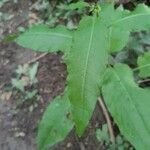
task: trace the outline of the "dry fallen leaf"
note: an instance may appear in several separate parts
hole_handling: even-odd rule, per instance
[[[31,25],[37,22],[38,20],[38,18],[36,14],[35,13],[31,13],[30,15],[29,13],[29,25]]]
[[[11,90],[10,92],[6,92],[2,93],[1,98],[2,100],[6,100],[7,101],[11,98],[12,94]]]
[[[25,76],[24,76],[20,79],[23,81],[25,87],[26,86],[30,84],[30,80],[29,77]]]

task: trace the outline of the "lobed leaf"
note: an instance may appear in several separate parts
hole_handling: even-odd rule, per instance
[[[53,102],[48,106],[45,112],[39,125],[38,135],[37,138],[39,150],[45,150],[49,147],[60,141],[64,139],[71,130],[73,128],[73,124],[71,120],[67,117],[69,117],[70,109],[70,101],[69,103],[67,92],[62,96],[59,96],[55,98]]]
[[[72,42],[72,31],[67,30],[65,27],[61,26],[57,26],[56,28],[51,28],[53,29],[48,28],[48,26],[44,25],[37,25],[32,27],[24,33],[19,36],[16,40],[17,43],[22,46],[26,48],[28,48],[32,49],[36,51],[45,52],[54,52],[60,50],[64,52],[70,50],[70,49]]]
[[[102,92],[104,97],[105,102],[112,116],[119,127],[120,130],[123,135],[134,145],[137,150],[149,150],[150,146],[150,121],[149,117],[150,111],[149,106],[150,108],[150,90],[148,89],[143,89],[139,87],[138,86],[134,81],[132,72],[130,68],[126,65],[121,64],[117,64],[114,68],[108,68],[106,72],[104,80],[104,84],[102,88]]]
[[[141,55],[138,59],[138,67],[139,65],[138,69],[140,70],[140,75],[139,73],[140,77],[144,78],[149,77],[150,77],[150,52],[145,53],[142,57]]]
[[[100,78],[106,66],[107,61],[108,57],[107,50],[107,45],[106,28],[101,23],[100,18],[95,16],[91,17],[86,17],[80,22],[79,27],[75,33],[74,34],[73,45],[72,49],[69,54],[68,59],[69,57],[68,64],[68,84],[69,98],[71,103],[72,109],[72,113],[78,135],[81,136],[83,133],[87,125],[95,107],[95,104],[99,95]]]

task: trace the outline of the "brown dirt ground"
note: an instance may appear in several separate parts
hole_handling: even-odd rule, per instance
[[[38,124],[46,107],[51,100],[59,94],[63,92],[65,86],[67,73],[66,71],[66,67],[61,60],[62,54],[59,53],[55,54],[49,54],[39,60],[39,66],[37,76],[38,82],[35,87],[38,91],[41,98],[37,103],[36,101],[37,106],[33,110],[31,113],[28,108],[32,105],[36,105],[34,101],[22,103],[21,105],[17,105],[20,101],[20,95],[14,94],[7,100],[1,98],[1,94],[7,91],[10,87],[11,78],[15,76],[14,72],[18,65],[26,63],[41,54],[40,53],[36,53],[18,46],[13,42],[7,43],[0,41],[0,150],[37,150],[36,138],[37,132]],[[105,122],[103,115],[99,106],[97,105],[92,118],[86,131],[82,138],[78,138],[73,131],[67,136],[65,140],[56,145],[51,148],[51,150],[104,150],[108,149],[102,143],[96,140],[95,131],[98,128],[102,126]],[[17,4],[13,4],[12,1],[8,2],[0,11],[6,12],[15,16],[11,20],[0,23],[0,27],[3,31],[1,37],[14,33],[17,33],[17,27],[22,26],[28,26],[28,21],[26,18],[30,12],[29,8],[32,4],[32,1],[23,0],[19,0]],[[16,133],[20,133],[24,135],[16,137]],[[147,5],[150,2],[147,0]]]
[[[11,96],[9,100],[0,99],[0,150],[37,150],[36,139],[37,129],[38,123],[48,103],[56,96],[63,92],[65,86],[66,76],[66,66],[61,63],[61,54],[48,54],[48,55],[39,60],[39,66],[37,78],[38,78],[38,82],[37,86],[38,92],[41,97],[40,101],[37,102],[37,107],[31,112],[29,111],[29,107],[31,103],[26,102],[18,106],[19,97],[15,96]],[[11,78],[14,76],[14,72],[18,65],[23,64],[29,61],[40,54],[38,53],[34,53],[29,50],[21,48],[14,43],[7,43],[1,42],[0,45],[0,93],[3,93],[7,89],[9,89],[10,85]],[[54,146],[52,150],[100,150],[104,150],[102,143],[97,141],[95,135],[95,129],[101,126],[104,122],[103,116],[98,105],[92,119],[86,132],[84,136],[79,139],[75,135],[73,130],[64,141]],[[25,0],[20,0],[17,5],[13,5],[11,2],[7,3],[3,10],[4,11],[14,15],[13,19],[4,23],[3,26],[3,35],[8,35],[11,33],[16,33],[16,28],[21,25],[26,26],[27,22],[24,18],[25,15],[28,15],[29,11],[29,7],[30,3]],[[21,137],[15,137],[16,132],[20,132],[25,135]]]

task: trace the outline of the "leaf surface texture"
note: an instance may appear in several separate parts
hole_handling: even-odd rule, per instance
[[[71,130],[73,128],[73,124],[71,120],[68,118],[71,110],[70,109],[70,101],[69,103],[67,92],[65,92],[64,95],[56,97],[48,106],[45,112],[39,125],[38,135],[37,139],[39,148],[39,150],[45,150],[49,147],[58,142],[64,139]]]
[[[108,68],[106,72],[104,80],[104,84],[102,88],[102,92],[104,97],[105,102],[112,116],[119,127],[120,130],[123,135],[134,145],[137,150],[149,150],[150,146],[150,118],[149,120],[150,112],[150,90],[148,89],[143,89],[139,87],[138,86],[134,81],[132,71],[127,65],[119,64],[118,64],[113,68]]]
[[[100,20],[98,17],[95,16],[91,17],[87,17],[83,19],[80,23],[78,28],[74,35],[72,51],[71,49],[68,62],[68,82],[69,98],[71,102],[72,110],[72,112],[76,127],[76,130],[79,136],[83,133],[92,115],[93,111],[95,107],[95,104],[99,95],[99,86],[100,78],[106,66],[107,60],[107,35],[106,28],[102,25]]]
[[[146,52],[144,55],[139,57],[138,60],[138,66],[140,71],[140,75],[139,73],[140,77],[147,78],[145,77],[150,77],[150,52]]]
[[[72,43],[72,31],[67,30],[66,28],[62,26],[58,26],[55,28],[48,28],[48,26],[44,25],[38,25],[30,28],[24,33],[17,38],[16,41],[19,45],[23,46],[23,47],[32,49],[36,51],[45,52],[54,52],[60,50],[64,52],[67,51],[69,51]]]

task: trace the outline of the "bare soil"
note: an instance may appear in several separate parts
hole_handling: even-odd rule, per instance
[[[63,92],[65,85],[67,72],[66,71],[66,67],[61,61],[62,54],[49,54],[39,60],[39,67],[37,76],[38,80],[36,87],[41,98],[36,104],[37,104],[36,108],[31,112],[29,111],[29,107],[35,103],[33,102],[25,102],[18,106],[20,95],[13,95],[7,100],[0,98],[0,150],[37,150],[36,138],[38,123],[41,118],[44,111],[49,102],[56,96]],[[18,65],[26,63],[32,59],[40,55],[40,53],[36,53],[18,46],[14,42],[6,43],[1,41],[0,44],[0,94],[4,93],[10,88],[11,78],[15,76],[14,72]],[[95,132],[96,128],[100,127],[105,122],[101,111],[98,105],[94,113],[93,117],[85,134],[82,138],[76,137],[73,130],[64,141],[54,146],[51,150],[103,150],[104,148],[102,143],[96,140]],[[3,29],[2,36],[5,36],[13,33],[17,33],[17,27],[21,25],[21,26],[25,26],[28,24],[28,20],[25,19],[25,16],[29,14],[30,2],[25,0],[19,0],[17,4],[13,4],[12,2],[8,2],[2,9],[3,12],[5,12],[15,15],[11,20],[1,23],[2,29]],[[20,136],[16,136],[17,133]]]

